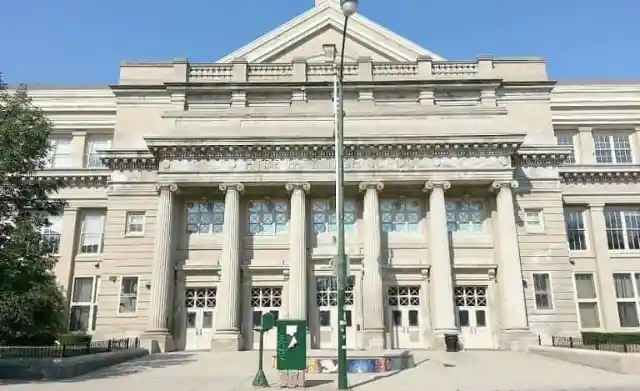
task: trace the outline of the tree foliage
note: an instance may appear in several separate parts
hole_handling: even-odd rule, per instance
[[[50,224],[47,217],[60,215],[64,207],[64,201],[49,198],[60,189],[61,183],[39,178],[35,175],[37,171],[44,168],[50,147],[48,139],[53,127],[44,113],[33,105],[27,93],[26,87],[21,86],[14,91],[9,91],[0,78],[0,345],[50,344],[64,328],[65,299],[52,271],[58,259],[52,254],[52,244],[41,236],[42,229]]]

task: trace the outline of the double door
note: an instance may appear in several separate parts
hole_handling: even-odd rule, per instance
[[[210,350],[211,340],[214,334],[215,326],[216,288],[191,288],[186,290],[186,337],[185,350]]]
[[[249,346],[255,350],[259,349],[259,344],[260,332],[262,321],[262,317],[270,312],[277,321],[280,314],[280,308],[282,304],[282,287],[251,287],[251,297],[250,314],[244,318],[251,322],[249,329],[251,334],[251,341]],[[277,350],[277,331],[275,327],[264,333],[264,350]]]
[[[319,334],[318,347],[321,349],[333,349],[338,347],[338,329],[340,322],[338,315],[337,284],[335,277],[324,276],[320,277],[316,277],[316,305],[318,312]],[[355,276],[350,276],[347,281],[345,292],[345,310],[347,349],[355,349],[358,345],[356,328],[353,321],[354,315],[354,296]]]
[[[391,348],[396,349],[417,348],[421,346],[420,329],[420,286],[397,286],[388,288],[387,294],[391,339]]]
[[[489,321],[489,304],[486,286],[457,286],[454,291],[456,310],[456,319],[460,329],[461,343],[465,349],[495,349],[492,332]]]

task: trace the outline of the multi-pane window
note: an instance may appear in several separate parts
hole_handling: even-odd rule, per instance
[[[145,212],[127,212],[126,229],[126,235],[140,235],[144,234],[145,226]]]
[[[640,208],[627,208],[623,209],[617,208],[605,208],[604,212],[608,245],[609,250],[640,250]]]
[[[101,161],[99,157],[101,151],[110,149],[112,140],[110,138],[102,137],[92,137],[87,141],[86,168],[101,168],[105,167]]]
[[[633,154],[631,145],[630,136],[626,134],[621,135],[611,134],[594,134],[593,137],[595,152],[596,162],[603,164],[628,164],[633,163]]]
[[[640,307],[640,273],[631,274],[629,273],[618,273],[613,275],[616,295],[617,306],[620,324],[621,327],[640,327],[640,319],[638,314]]]
[[[270,234],[277,234],[286,232],[286,225],[288,221],[288,201],[255,200],[249,202],[248,209],[249,229],[249,233],[253,235]]]
[[[59,252],[61,236],[62,232],[62,220],[61,216],[47,216],[50,226],[43,226],[41,230],[42,238],[50,247],[52,253],[56,254]]]
[[[422,217],[422,210],[420,202],[414,199],[406,199],[402,198],[393,200],[381,200],[380,205],[381,226],[383,232],[388,233],[394,232],[397,233],[419,233],[419,223]]]
[[[211,202],[195,202],[187,204],[187,231],[191,234],[201,234],[222,233],[223,231],[224,219],[224,213],[225,205],[223,201],[215,201]]]
[[[576,155],[574,141],[574,135],[569,133],[558,133],[555,135],[556,139],[557,145],[569,147],[573,148],[573,152],[565,159],[565,163],[571,164],[572,163],[576,163]]]
[[[534,273],[533,276],[534,293],[535,301],[535,308],[538,310],[553,310],[553,302],[551,285],[551,281],[549,273]]]
[[[567,238],[570,250],[577,251],[587,250],[586,228],[584,220],[584,209],[565,209],[564,214],[565,226]]]
[[[282,304],[282,287],[253,287],[251,290],[251,306],[253,309],[252,313],[253,321],[253,326],[256,328],[261,326],[262,318],[263,314],[268,312],[273,315],[276,321],[279,317],[279,309]]]
[[[80,244],[79,254],[101,254],[103,250],[104,238],[105,212],[87,212],[84,216],[81,229]]]
[[[71,150],[71,138],[64,137],[66,138],[55,138],[50,140],[50,146],[49,155],[47,159],[47,168],[67,168],[72,167]]]
[[[138,277],[122,277],[121,282],[119,305],[118,314],[130,314],[135,313],[137,309],[138,289],[138,284],[139,280]]]
[[[335,200],[313,200],[312,203],[313,223],[315,233],[337,232],[336,209]],[[355,231],[356,214],[357,210],[355,201],[345,200],[344,205],[344,226],[345,232],[350,233]]]
[[[75,277],[73,281],[69,318],[69,331],[95,331],[98,308],[97,297],[98,296],[100,276],[94,277]]]
[[[525,225],[528,232],[544,232],[544,220],[543,211],[540,209],[524,209],[524,215]]]
[[[482,202],[470,200],[450,200],[446,202],[446,208],[447,226],[449,232],[476,233],[480,233],[484,232],[485,215]]]
[[[581,328],[599,328],[600,324],[597,294],[595,285],[594,276],[592,273],[576,273],[574,277],[576,289],[576,296]]]

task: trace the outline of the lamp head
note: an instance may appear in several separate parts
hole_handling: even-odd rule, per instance
[[[341,0],[340,4],[342,10],[345,17],[349,17],[356,13],[358,9],[358,0]]]

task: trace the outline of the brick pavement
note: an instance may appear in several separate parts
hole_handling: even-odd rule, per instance
[[[640,376],[622,375],[524,353],[487,351],[452,353],[429,351],[416,351],[417,368],[396,373],[376,374],[350,374],[350,383],[356,391],[419,390],[449,391],[576,390],[640,390]],[[2,391],[111,391],[115,390],[154,391],[252,391],[251,381],[255,373],[257,360],[255,352],[211,353],[206,352],[188,353],[182,352],[147,357],[66,381],[1,385]],[[313,375],[308,377],[308,388],[314,391],[335,390],[335,375]],[[272,383],[277,382],[277,372],[267,365],[265,369],[268,380]]]

